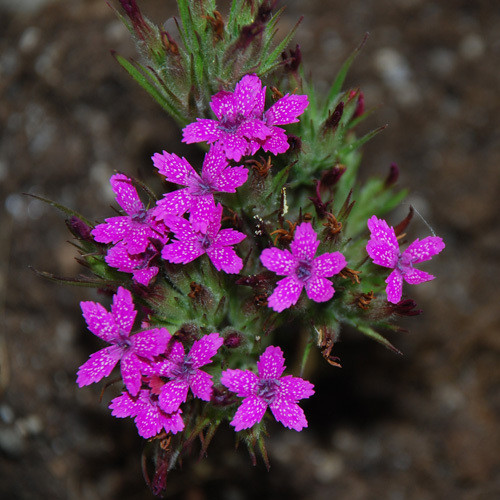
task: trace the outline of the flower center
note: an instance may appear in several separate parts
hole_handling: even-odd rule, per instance
[[[311,264],[308,262],[304,261],[300,261],[299,264],[296,269],[296,275],[299,280],[303,282],[307,281],[311,275]]]
[[[210,247],[211,243],[208,234],[203,234],[199,236],[199,243],[203,250],[207,250]]]
[[[257,390],[256,395],[262,399],[268,404],[271,404],[277,396],[279,385],[280,387],[280,381],[277,379],[260,379],[257,385]]]
[[[145,208],[143,208],[140,210],[135,214],[131,217],[133,221],[141,223],[145,223],[148,217],[148,210]]]
[[[116,345],[122,349],[127,350],[131,347],[132,343],[130,338],[128,334],[120,330],[119,336],[116,342]]]
[[[234,117],[232,118],[225,116],[219,121],[218,129],[222,130],[223,132],[230,133],[236,133],[238,128],[245,119],[245,116],[239,113]]]
[[[181,363],[176,367],[172,370],[171,375],[172,377],[183,380],[188,380],[190,376],[197,370],[193,367],[194,361],[187,355]]]

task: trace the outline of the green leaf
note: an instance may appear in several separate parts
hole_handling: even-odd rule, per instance
[[[165,96],[160,93],[156,87],[150,80],[151,76],[147,74],[147,70],[137,63],[133,63],[124,58],[116,53],[112,53],[113,56],[122,67],[128,72],[130,76],[136,80],[151,97],[165,110],[172,115],[175,119],[181,123],[185,120],[179,113],[177,109],[169,103]]]
[[[366,33],[361,43],[351,54],[342,66],[333,83],[327,98],[325,109],[327,113],[329,109],[333,107],[334,102],[341,90],[349,69],[353,62],[356,57],[364,45],[368,37],[368,33]]]
[[[67,215],[71,217],[72,216],[77,217],[81,220],[86,224],[92,228],[94,227],[94,224],[88,219],[79,213],[67,207],[49,199],[36,195],[29,193],[22,193],[39,200],[59,210]]]
[[[376,341],[380,343],[393,352],[402,356],[402,352],[393,346],[387,339],[367,325],[353,323],[353,327],[354,326],[361,332]]]

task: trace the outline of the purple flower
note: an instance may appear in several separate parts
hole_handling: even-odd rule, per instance
[[[279,347],[269,346],[261,356],[257,364],[258,375],[248,370],[244,371],[239,369],[229,369],[223,372],[221,378],[221,383],[238,396],[244,398],[231,423],[237,431],[251,427],[262,419],[267,408],[269,406],[275,418],[286,427],[299,431],[308,425],[302,409],[296,403],[301,399],[307,398],[314,394],[313,384],[305,380],[290,375],[281,377],[285,368],[283,353]]]
[[[158,402],[158,397],[149,390],[140,390],[136,397],[132,397],[128,392],[124,392],[119,396],[112,400],[109,407],[112,409],[112,415],[119,418],[134,417],[138,432],[143,438],[148,439],[155,436],[163,429],[174,434],[184,429],[184,423],[181,416],[181,410],[179,409],[169,414],[162,410]]]
[[[401,253],[399,247],[394,228],[389,226],[385,220],[372,216],[367,223],[371,236],[365,248],[375,264],[394,269],[386,280],[387,285],[386,292],[388,301],[395,304],[401,300],[403,279],[409,284],[416,284],[432,280],[434,276],[421,270],[415,269],[413,265],[430,259],[435,255],[441,252],[446,246],[440,237],[427,237],[420,241],[418,238]]]
[[[281,312],[297,302],[304,286],[309,298],[317,302],[329,301],[335,293],[332,283],[326,279],[340,272],[346,265],[346,259],[340,252],[326,253],[315,258],[314,256],[320,242],[315,231],[310,223],[304,222],[296,228],[293,242],[289,245],[291,252],[287,250],[282,250],[275,247],[264,250],[260,257],[262,263],[265,267],[279,275],[286,275],[287,277],[279,281],[274,291],[268,299],[268,305],[277,312]]]
[[[127,215],[108,218],[105,223],[97,225],[92,231],[92,235],[97,242],[104,243],[111,243],[115,244],[121,242],[127,247],[127,251],[131,254],[137,254],[145,252],[150,243],[150,239],[162,239],[165,231],[161,224],[154,220],[151,210],[146,209],[140,199],[131,179],[123,174],[118,173],[112,176],[110,180],[112,188],[116,195],[117,202]]]
[[[96,382],[109,375],[120,360],[121,374],[126,388],[133,396],[137,395],[141,386],[141,370],[148,361],[152,361],[154,357],[164,352],[170,335],[166,328],[155,328],[130,335],[131,330],[136,316],[131,294],[127,289],[119,287],[117,293],[114,295],[110,313],[101,304],[89,301],[80,303],[89,330],[94,334],[112,345],[91,355],[89,360],[79,368],[77,382],[80,387]]]
[[[127,247],[124,243],[119,243],[108,249],[105,259],[108,265],[117,269],[122,272],[132,273],[134,281],[147,287],[149,282],[157,275],[159,268],[150,263],[159,253],[153,245],[149,245],[145,252],[138,254],[132,255],[127,251]]]
[[[297,117],[302,114],[308,105],[307,95],[293,95],[287,94],[279,100],[264,112],[266,86],[262,87],[260,79],[254,74],[244,76],[236,86],[234,92],[226,91],[221,91],[213,96],[210,105],[217,119],[215,120],[198,118],[197,121],[186,126],[183,131],[183,142],[190,143],[200,142],[217,143],[221,145],[227,158],[239,161],[242,156],[255,154],[258,149],[262,146],[264,150],[276,154],[285,152],[289,147],[284,130],[276,126],[297,122]]]
[[[191,215],[190,221],[176,216],[167,216],[165,222],[178,239],[165,246],[162,251],[162,258],[170,262],[186,264],[206,253],[217,270],[232,274],[240,272],[244,263],[231,246],[240,242],[247,236],[233,229],[221,229],[222,206],[218,204],[214,209],[209,220],[198,220]]]
[[[211,362],[213,357],[223,343],[223,338],[217,333],[211,333],[194,342],[188,354],[186,354],[183,345],[179,342],[175,342],[168,351],[167,359],[151,366],[148,370],[153,376],[166,377],[171,379],[160,388],[159,403],[162,409],[167,413],[175,412],[182,403],[186,401],[189,387],[194,396],[205,401],[209,401],[212,393],[212,376],[199,368]]]
[[[224,154],[219,147],[213,146],[206,155],[203,163],[201,177],[184,158],[180,158],[176,155],[163,151],[163,154],[156,153],[152,158],[155,166],[168,181],[188,187],[178,190],[165,194],[163,199],[158,202],[153,214],[158,219],[164,219],[166,215],[182,215],[188,211],[197,219],[205,219],[213,211],[214,203],[213,193],[221,192],[234,193],[238,187],[246,182],[248,175],[248,170],[242,166],[230,167]]]

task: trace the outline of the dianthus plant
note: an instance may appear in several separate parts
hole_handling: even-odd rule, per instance
[[[357,89],[340,90],[355,52],[341,69],[326,98],[320,95],[302,72],[300,49],[285,50],[293,32],[276,45],[273,38],[280,12],[273,13],[274,1],[233,1],[226,20],[209,1],[179,0],[179,34],[167,33],[142,16],[134,0],[120,1],[125,13],[122,17],[140,46],[143,62],[116,59],[180,125],[183,143],[186,155],[201,147],[202,161],[187,159],[167,150],[152,155],[152,172],[159,173],[166,189],[157,198],[145,184],[124,173],[115,173],[110,180],[120,213],[96,224],[70,211],[69,226],[78,241],[82,262],[94,275],[74,281],[99,288],[113,296],[110,309],[91,299],[80,304],[88,329],[104,343],[78,370],[77,382],[80,387],[101,382],[108,377],[119,384],[106,384],[112,415],[132,420],[139,434],[161,448],[154,478],[147,478],[157,494],[165,487],[165,471],[174,469],[177,461],[193,449],[193,441],[200,436],[202,456],[219,425],[226,423],[252,451],[256,444],[267,464],[264,437],[277,421],[296,432],[308,427],[308,399],[315,394],[313,383],[302,376],[311,347],[317,346],[327,364],[341,366],[333,351],[342,325],[350,325],[394,351],[398,351],[378,330],[396,330],[395,316],[419,314],[404,285],[428,282],[435,277],[417,266],[444,250],[442,238],[427,235],[407,245],[404,234],[414,210],[402,222],[390,225],[388,212],[402,202],[406,192],[395,187],[399,171],[393,163],[388,175],[359,182],[355,179],[360,163],[359,147],[379,130],[357,137],[357,125],[366,117],[363,94]],[[299,358],[286,364],[300,368],[286,371],[284,359],[297,352]]]

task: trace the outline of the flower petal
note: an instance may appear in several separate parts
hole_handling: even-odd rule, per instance
[[[269,151],[275,155],[283,153],[287,151],[290,146],[288,142],[288,138],[284,130],[278,127],[271,127],[272,134],[262,142],[262,147],[265,151]]]
[[[87,362],[80,366],[77,375],[77,383],[79,387],[86,386],[99,381],[103,378],[108,376],[116,365],[120,358],[123,351],[114,345],[103,349],[92,354]]]
[[[180,157],[175,154],[168,153],[164,150],[161,154],[156,152],[152,157],[154,166],[158,169],[159,173],[165,177],[170,182],[186,186],[191,175],[192,176],[199,176],[190,164],[184,157]]]
[[[228,369],[222,372],[220,382],[231,391],[236,393],[237,397],[247,397],[253,395],[257,386],[258,378],[256,374],[248,370],[232,369]]]
[[[186,401],[189,387],[189,385],[186,381],[180,380],[173,380],[166,383],[162,388],[159,397],[159,405],[165,413],[172,413],[176,411],[182,403]]]
[[[120,333],[130,333],[130,332],[134,323],[137,312],[135,309],[133,300],[130,291],[120,286],[117,291],[117,292],[113,297],[113,302],[111,306],[111,312],[116,323],[122,331]]]
[[[233,248],[228,246],[219,246],[213,245],[206,250],[207,255],[210,259],[215,268],[219,271],[222,270],[229,274],[236,274],[240,272],[243,267],[243,260],[238,256]]]
[[[237,111],[247,118],[252,115],[255,108],[259,103],[262,90],[262,84],[260,79],[254,74],[246,75],[236,84],[233,98],[237,107]]]
[[[95,335],[109,343],[112,343],[119,336],[119,328],[112,313],[108,312],[101,304],[90,301],[84,301],[80,303],[84,319],[88,325],[88,329]]]
[[[308,426],[308,424],[303,409],[294,402],[285,398],[277,398],[271,403],[270,407],[273,414],[277,421],[281,422],[285,427],[299,431]]]
[[[165,328],[155,328],[136,333],[130,337],[133,347],[133,349],[136,354],[151,360],[155,356],[165,353],[166,346],[171,337],[169,331]]]
[[[167,433],[171,432],[174,434],[184,429],[184,424],[183,420],[181,416],[181,409],[171,414],[167,414],[162,411],[159,412],[159,420],[160,424]]]
[[[305,260],[311,262],[313,259],[320,242],[317,237],[317,235],[310,222],[304,222],[295,228],[294,239],[290,245],[290,249],[295,259]]]
[[[329,300],[333,297],[334,293],[334,289],[332,283],[328,279],[319,277],[311,277],[305,284],[306,291],[308,298],[317,302],[324,302]]]
[[[192,196],[187,188],[185,188],[164,194],[164,197],[156,203],[156,207],[152,211],[153,215],[156,219],[165,221],[169,215],[180,216],[187,212],[193,205],[194,201]]]
[[[212,393],[212,389],[213,385],[212,376],[202,370],[198,370],[191,376],[189,385],[194,396],[202,400],[206,401],[210,401]]]
[[[112,409],[112,415],[118,418],[135,417],[140,407],[138,404],[136,399],[132,398],[128,392],[122,392],[122,394],[111,401],[109,408]]]
[[[436,277],[424,271],[412,268],[404,271],[403,278],[407,283],[412,284],[418,284],[432,280]]]
[[[264,249],[260,257],[262,264],[268,269],[274,272],[278,275],[290,275],[292,272],[296,264],[296,260],[289,250],[282,250],[274,247],[270,248]]]
[[[296,377],[289,375],[280,378],[279,397],[293,401],[297,401],[301,399],[308,398],[314,394],[314,385],[308,381],[301,378]]]
[[[339,273],[347,264],[346,260],[343,254],[339,252],[335,252],[331,253],[326,253],[321,255],[314,259],[312,269],[312,274],[321,277],[330,277],[334,275]]]
[[[279,379],[285,369],[284,361],[285,363],[283,352],[279,347],[273,346],[268,346],[257,362],[257,366],[260,379]]]
[[[135,215],[145,208],[134,186],[132,180],[125,175],[118,172],[111,177],[110,181],[112,188],[116,195],[116,201],[125,212],[130,215]]]
[[[211,109],[219,120],[224,117],[228,117],[232,118],[237,115],[237,105],[233,96],[233,92],[227,91],[220,91],[212,96],[210,104]],[[218,126],[218,122],[216,122]]]
[[[122,357],[121,362],[121,373],[123,381],[127,389],[132,396],[136,396],[140,390],[142,382],[141,369],[144,364],[132,351]]]
[[[387,283],[386,290],[387,298],[389,302],[396,304],[401,300],[402,292],[402,288],[403,278],[401,273],[398,269],[394,269],[385,281]]]
[[[241,157],[248,154],[248,141],[244,138],[232,133],[226,132],[222,132],[220,139],[221,146],[222,146],[227,158],[236,161],[240,161]]]
[[[234,426],[237,432],[243,429],[251,428],[256,423],[261,421],[267,408],[267,404],[261,399],[256,396],[250,396],[245,399],[238,409],[233,419],[230,424]]]
[[[427,237],[420,241],[418,238],[410,245],[406,249],[402,254],[402,260],[413,263],[417,263],[429,260],[435,255],[440,253],[445,247],[443,240],[439,237]]]
[[[206,252],[197,241],[198,240],[191,239],[184,241],[175,241],[170,243],[163,248],[161,254],[163,259],[173,263],[179,263],[186,264],[194,260]]]
[[[189,357],[192,359],[194,368],[198,368],[207,364],[210,363],[223,343],[223,338],[217,333],[212,333],[202,337],[194,342],[189,353]]]
[[[133,222],[128,216],[118,216],[106,219],[106,222],[98,225],[90,232],[95,240],[96,241],[102,243],[117,243],[125,237],[133,228]]]
[[[293,275],[277,282],[277,286],[271,295],[268,300],[268,304],[274,311],[279,312],[295,304],[298,300],[303,287],[303,283],[299,282]]]
[[[297,117],[303,113],[309,104],[307,95],[286,94],[285,96],[280,99],[265,112],[266,120],[269,126],[278,125],[282,125],[297,122],[299,121]]]
[[[240,232],[230,228],[226,229],[222,229],[217,235],[214,240],[213,245],[218,246],[228,246],[238,244],[246,238],[246,235]]]
[[[394,268],[397,263],[399,255],[399,245],[393,228],[389,226],[385,220],[373,216],[366,222],[371,233],[371,237],[367,244],[366,249],[369,255],[375,264],[385,267]]]

